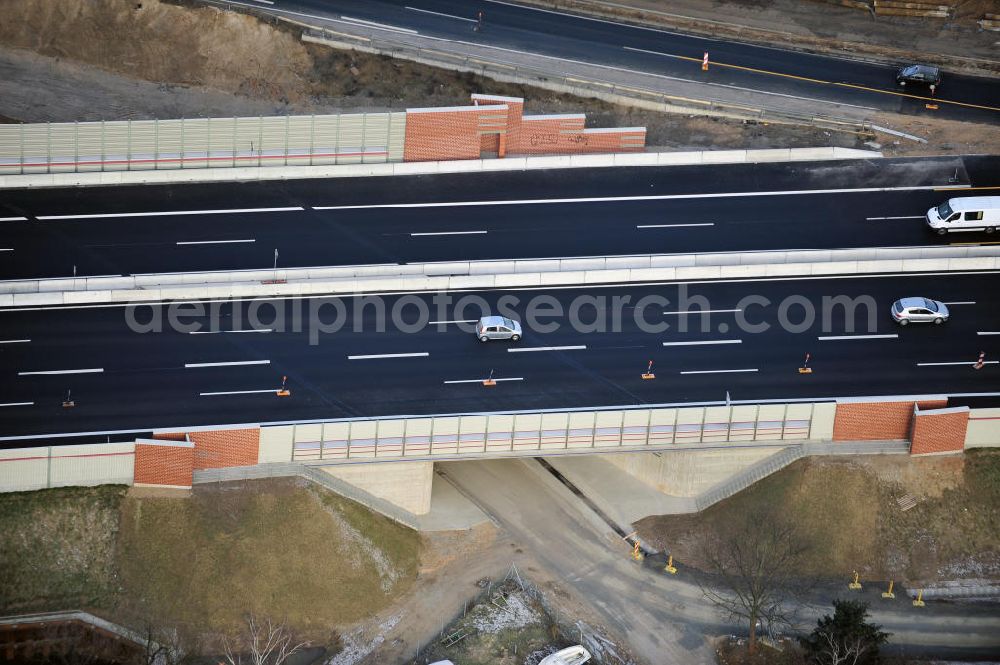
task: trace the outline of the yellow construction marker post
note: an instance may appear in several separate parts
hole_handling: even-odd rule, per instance
[[[810,374],[813,372],[812,368],[808,367],[808,365],[811,355],[810,353],[806,353],[804,362],[802,366],[798,368],[798,374]]]
[[[922,599],[922,594],[923,590],[922,589],[918,591],[918,597],[912,601],[912,605],[916,607],[924,607],[925,603]]]
[[[640,541],[637,539],[634,544],[633,553],[633,559],[637,561],[643,561],[644,556],[640,548]]]
[[[856,570],[853,573],[853,581],[849,583],[848,587],[852,590],[861,590],[862,586],[859,580],[859,574]]]
[[[890,581],[887,591],[881,594],[882,598],[887,599],[894,599],[895,595],[893,592],[894,581]]]
[[[673,558],[672,554],[668,556],[668,561],[664,569],[664,571],[670,574],[677,574],[677,568],[673,564]]]

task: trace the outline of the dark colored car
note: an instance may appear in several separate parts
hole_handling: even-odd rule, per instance
[[[896,78],[898,85],[903,86],[910,85],[927,86],[932,93],[941,84],[941,74],[939,68],[925,65],[908,65],[901,68],[897,73]]]

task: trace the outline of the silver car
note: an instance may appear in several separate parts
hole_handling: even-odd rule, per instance
[[[900,325],[906,325],[912,322],[932,322],[936,325],[948,320],[950,314],[947,306],[939,301],[918,297],[909,297],[898,300],[892,305],[891,312],[893,319]]]
[[[476,329],[477,336],[481,342],[486,342],[490,340],[510,340],[515,342],[520,340],[522,332],[520,324],[518,322],[506,317],[496,316],[487,316],[481,318],[477,324]]]

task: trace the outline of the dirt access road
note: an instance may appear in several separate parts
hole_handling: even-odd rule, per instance
[[[440,466],[449,479],[488,512],[520,547],[537,561],[537,569],[529,575],[549,592],[597,615],[599,623],[623,638],[639,663],[691,665],[715,663],[714,654],[709,641],[713,635],[729,633],[734,629],[721,621],[714,608],[703,599],[700,587],[682,572],[674,578],[636,564],[628,557],[629,549],[580,500],[532,460],[492,460],[488,461],[444,463]],[[998,621],[993,609],[929,604],[920,611],[903,600],[889,610],[875,605],[872,617],[892,633],[891,646],[905,647],[909,653],[946,647],[978,654],[1000,653],[1000,636],[995,629]],[[808,626],[822,613],[830,612],[832,595],[802,609],[801,625]]]

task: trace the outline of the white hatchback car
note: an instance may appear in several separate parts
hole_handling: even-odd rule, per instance
[[[948,308],[943,302],[919,297],[909,297],[898,300],[892,305],[891,312],[893,319],[900,325],[906,325],[912,322],[931,322],[935,324],[940,324],[948,320],[950,313]]]
[[[506,317],[496,316],[487,316],[481,318],[477,324],[476,329],[476,334],[481,342],[486,342],[490,340],[509,340],[516,342],[521,339],[522,331],[520,324],[518,322]]]

